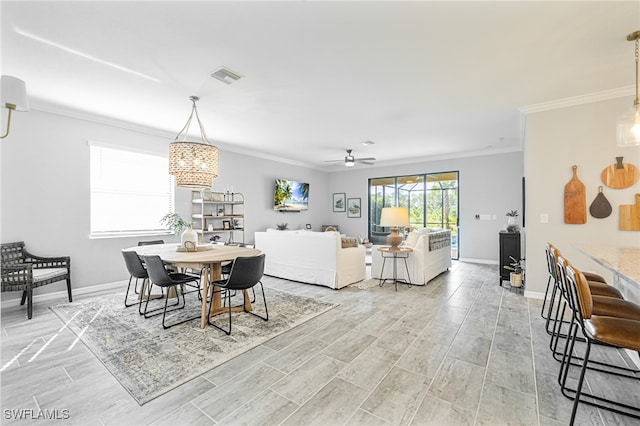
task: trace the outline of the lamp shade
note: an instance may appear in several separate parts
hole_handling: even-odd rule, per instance
[[[218,177],[218,149],[214,146],[206,143],[186,142],[174,142],[169,145],[169,174],[176,176],[176,185],[179,187],[196,188],[210,188],[212,179]]]
[[[23,80],[7,75],[2,75],[0,79],[1,81],[0,94],[2,106],[20,111],[28,111],[29,108],[26,90],[26,85]]]
[[[410,225],[408,207],[387,207],[382,209],[380,222],[380,226],[387,227],[397,227],[408,226]]]
[[[617,126],[617,146],[623,147],[640,146],[640,114],[639,105],[636,104],[628,110],[618,119]]]

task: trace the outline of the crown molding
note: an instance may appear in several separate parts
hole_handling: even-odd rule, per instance
[[[175,138],[175,134],[168,131],[141,125],[128,121],[93,113],[64,106],[39,99],[30,98],[30,109],[62,116],[81,120],[123,129],[133,131],[144,134],[166,138],[173,140]]]
[[[164,130],[138,124],[128,121],[92,113],[68,107],[38,99],[30,98],[30,108],[39,111],[58,115],[127,130],[158,137],[165,138],[169,141],[173,141],[175,137],[175,133]],[[257,152],[253,149],[249,150],[245,147],[240,147],[215,141],[211,142],[222,150],[248,156],[277,162],[326,172],[327,170],[315,165],[272,155]]]
[[[546,102],[524,106],[518,109],[525,115],[541,112],[565,108],[580,105],[602,101],[630,96],[633,96],[635,92],[635,86],[627,86],[621,88],[609,90],[583,95]]]

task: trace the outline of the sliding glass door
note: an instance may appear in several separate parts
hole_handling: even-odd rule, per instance
[[[410,226],[403,232],[408,233],[410,229],[418,230],[426,227],[431,228],[450,229],[452,234],[451,249],[451,258],[458,259],[458,172],[448,172],[444,173],[424,174],[417,175],[375,178],[369,180],[369,240],[375,244],[386,244],[386,236],[391,230],[379,226],[382,207],[395,206],[408,207],[410,218]]]

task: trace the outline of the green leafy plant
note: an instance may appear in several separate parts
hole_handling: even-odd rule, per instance
[[[516,274],[521,274],[523,270],[522,264],[522,260],[516,260],[513,256],[509,256],[512,261],[509,265],[507,265],[503,266],[503,268],[512,272]]]
[[[187,222],[183,219],[176,213],[166,213],[160,221],[162,225],[178,234],[185,228],[191,227],[191,223]]]
[[[507,225],[507,229],[506,227],[507,232],[512,233],[518,232],[520,228],[519,225],[515,224],[510,224],[512,225]]]
[[[278,230],[287,230],[288,226],[288,224],[286,223],[276,224]]]
[[[517,210],[511,210],[506,213],[507,218],[508,217],[517,217],[519,215]]]

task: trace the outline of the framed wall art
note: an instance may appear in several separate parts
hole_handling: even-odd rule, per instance
[[[344,193],[333,193],[333,212],[345,212],[346,210],[346,194]]]
[[[350,198],[348,199],[347,200],[347,217],[352,218],[360,218],[361,216],[361,198]]]

